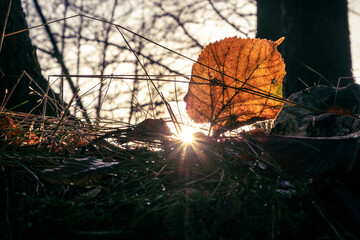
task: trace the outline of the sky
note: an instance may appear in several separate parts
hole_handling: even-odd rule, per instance
[[[360,4],[360,0],[348,0],[349,4],[349,20],[352,56],[353,74],[359,84],[360,82]],[[214,21],[209,21],[207,26],[201,26],[201,28],[195,28],[193,31],[198,34],[200,32],[202,39],[205,44],[231,36],[238,35],[240,34],[229,26],[225,26],[219,22],[218,26]],[[189,75],[191,72],[191,67],[192,63],[185,59],[184,64],[179,63],[173,64],[170,60],[171,67],[178,66],[177,68],[182,70],[181,72]],[[137,31],[133,23],[140,19],[134,18],[132,14],[125,22],[121,22],[121,25],[128,27],[132,30]],[[107,74],[128,74],[124,69],[117,71],[113,68],[109,68]],[[121,102],[119,103],[112,98],[111,103],[117,106],[123,104],[124,102],[128,102],[128,99],[124,99],[117,97],[117,100]],[[69,48],[65,51],[70,58],[75,56],[76,52],[69,51]],[[88,68],[92,66],[86,62],[85,74],[91,74]],[[60,18],[61,9],[57,8],[56,11],[60,11],[59,13],[54,13],[56,20]],[[87,52],[91,53],[91,57],[96,58],[99,56],[93,53],[95,51],[87,49]],[[164,45],[175,50],[174,44],[167,42]],[[43,47],[49,41],[40,39],[40,46]],[[243,11],[256,12],[255,6],[249,8]],[[169,94],[174,94],[170,90],[168,94],[164,92],[165,98],[170,98]],[[193,56],[186,54],[184,54],[195,59],[200,52],[200,51]],[[87,78],[86,81],[92,88],[93,84]],[[42,64],[42,67],[47,67],[50,65],[47,61],[46,64]],[[256,33],[251,33],[249,37],[254,38]],[[87,27],[84,31],[91,31],[91,27]],[[30,26],[36,25],[36,23],[30,21]],[[56,26],[51,25],[52,29],[56,31]],[[49,72],[44,72],[45,77],[49,75]],[[101,9],[101,14],[108,11]],[[145,35],[154,41],[153,36],[149,36]],[[56,69],[56,73],[51,74],[59,74],[59,69]],[[88,87],[81,85],[82,90]],[[52,4],[45,4],[46,8]],[[23,0],[24,7],[27,1]],[[72,65],[70,60],[67,65]],[[242,26],[247,24],[240,23],[241,27]],[[46,38],[46,34],[40,35]],[[174,89],[173,85],[171,85],[171,89]],[[118,34],[114,35],[119,38]],[[69,94],[71,98],[73,94]],[[139,102],[143,102],[141,98]],[[188,84],[183,84],[187,87]],[[100,0],[94,0],[95,2]],[[124,111],[123,109],[118,111]],[[74,19],[73,21],[78,21]],[[125,86],[126,90],[127,86]]]
[[[360,0],[350,0],[349,3],[349,14],[350,36],[351,46],[352,52],[352,56],[353,74],[359,84],[360,82]]]
[[[352,54],[353,70],[354,75],[360,83],[360,24],[360,0],[348,0],[349,14],[349,19],[350,33]],[[202,26],[201,29],[196,29],[197,34],[200,30],[204,37],[202,40],[206,39],[205,41],[209,43],[223,38],[231,36],[238,35],[231,27],[222,25],[222,26],[217,25],[210,21],[210,26]],[[250,9],[243,11],[255,12],[257,11],[250,6]],[[129,21],[133,23],[136,19],[129,19],[125,25],[130,24]],[[27,5],[25,0],[22,5]],[[222,2],[216,0],[213,2]],[[131,18],[135,15],[131,15],[130,18]],[[190,73],[191,69],[187,72]],[[254,37],[252,34],[250,37]],[[53,24],[51,27],[54,28]],[[171,47],[170,45],[166,47]],[[236,23],[239,24],[239,22]],[[29,24],[32,25],[32,23]]]

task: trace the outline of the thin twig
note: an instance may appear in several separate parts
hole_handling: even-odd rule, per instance
[[[23,73],[25,75],[30,79],[31,83],[35,84],[36,87],[40,90],[43,95],[43,98],[48,97],[48,95],[40,86],[27,72],[27,71],[24,70]],[[57,110],[56,102],[51,98],[48,99],[52,100],[51,102]]]
[[[133,54],[144,71],[146,75],[150,81],[157,92],[158,94],[160,93],[156,86],[152,80],[146,69],[142,63],[141,62],[138,56],[131,46],[118,26],[115,26],[116,28],[119,32],[126,44],[129,48]],[[148,84],[149,96],[150,102],[153,113],[153,116],[155,116],[154,108],[152,100],[151,92]]]
[[[80,91],[79,87],[74,94],[70,101],[64,110],[61,116],[60,120],[52,134],[52,136],[56,136],[55,135],[59,128],[62,122],[67,114],[70,107],[72,103],[76,97],[79,91]]]
[[[214,195],[217,191],[223,181],[225,174],[225,173],[224,169],[223,169],[220,174],[220,180],[217,185],[216,187],[210,196],[211,197],[215,196]]]
[[[100,104],[99,109],[101,109],[105,101],[106,97],[108,93],[108,91],[112,82],[112,79],[114,78],[110,78],[110,80],[108,84],[107,85],[104,96],[101,102],[101,106]]]
[[[247,88],[241,87],[236,87],[230,86],[220,82],[216,82],[217,85],[233,89],[239,91],[246,92],[258,96],[270,99],[276,101],[291,104],[289,105],[296,106],[302,108],[307,109],[314,112],[325,112],[322,110],[306,106],[287,99],[266,93],[259,92],[255,90]],[[167,79],[155,78],[158,77],[177,76],[190,77],[189,75],[185,75],[179,74],[181,75],[149,75],[153,80],[165,82],[171,82],[184,83],[196,85],[215,85],[211,80],[204,78],[200,76],[192,75],[194,77],[207,81],[207,83],[197,82],[191,82],[183,80],[179,80]],[[105,76],[114,78],[115,79],[120,79],[133,80],[135,76],[131,75],[70,75],[71,77],[96,78],[105,77]],[[148,81],[148,78],[141,78],[141,76],[147,76],[145,75],[138,75],[137,80]],[[52,77],[60,77],[64,75],[49,75]]]
[[[216,69],[206,65],[206,64],[199,62],[187,56],[177,52],[148,38],[145,37],[133,31],[118,24],[113,23],[109,21],[91,16],[86,15],[82,14],[78,14],[67,18],[66,19],[68,19],[72,17],[81,17],[90,19],[106,23],[113,25],[119,30],[121,29],[126,31],[147,41],[168,51],[186,59],[190,61],[198,64],[216,72],[220,73],[224,76],[228,77],[241,83],[242,83],[248,87],[255,89],[254,91],[260,92],[261,94],[265,94],[277,101],[283,102],[288,100],[277,96],[270,94],[263,90],[247,83],[227,74]],[[44,25],[45,27],[51,23],[60,21],[65,19],[59,19],[48,24],[43,24],[36,27],[42,26]],[[28,28],[28,29],[21,30],[17,32],[16,33],[17,33],[31,29],[32,28]],[[11,33],[4,36],[9,36],[15,33]],[[210,82],[212,82],[212,80],[206,79],[204,79]],[[68,74],[66,74],[66,76],[71,76]]]
[[[337,237],[338,239],[343,240],[344,240],[344,239],[337,230],[332,223],[327,217],[325,214],[315,202],[316,201],[311,201],[311,203],[315,206],[319,213],[324,219],[328,224],[333,231]]]
[[[186,186],[188,186],[198,182],[206,179],[212,176],[218,172],[221,168],[216,169],[215,171],[208,175],[198,179],[191,181],[186,183]]]
[[[36,174],[32,171],[26,166],[22,163],[16,160],[15,161],[16,163],[21,166],[33,176],[38,184],[42,188],[47,199],[49,198],[46,190],[43,183],[40,181]]]
[[[17,86],[24,75],[25,73],[25,71],[23,71],[17,80],[17,81],[11,90],[8,94],[5,99],[2,103],[0,107],[0,112],[4,112],[3,111],[6,105],[14,91]]]
[[[176,86],[177,80],[174,80],[174,89],[176,102],[179,114],[180,120],[183,124],[184,122],[182,118],[182,116],[180,110],[178,98],[177,89],[177,84]]]
[[[313,72],[317,75],[322,79],[327,82],[330,86],[335,87],[327,78],[324,77],[326,76],[324,76],[309,66],[305,64],[302,65],[304,66],[308,69]],[[317,83],[320,84],[320,83],[321,82]]]
[[[64,18],[59,19],[52,21],[46,22],[42,24],[31,27],[24,29],[20,30],[10,33],[4,35],[4,37],[8,37],[14,35],[27,31],[37,28],[41,27],[55,23],[65,20],[81,16],[81,14],[78,14]]]
[[[60,51],[57,46],[57,43],[52,33],[50,28],[44,15],[43,14],[39,4],[37,0],[33,0],[36,9],[44,25],[43,25],[53,47],[54,53],[54,55],[59,64],[60,64],[61,68],[65,75],[69,75],[69,71],[64,62],[63,57],[60,52]],[[77,103],[82,111],[82,115],[89,124],[91,122],[86,110],[80,98],[78,96],[76,99]],[[66,78],[66,79],[73,93],[75,93],[76,89],[76,88],[71,78],[67,77]],[[67,18],[63,19],[64,20]]]
[[[228,24],[232,27],[237,31],[247,36],[248,36],[248,34],[244,32],[239,28],[229,21],[228,20],[225,16],[222,15],[219,11],[214,5],[212,1],[213,0],[208,0],[208,1],[212,8],[219,17]]]
[[[148,38],[141,35],[127,28],[109,21],[95,17],[82,14],[79,14],[66,18],[67,19],[74,17],[81,17],[90,19],[110,24],[115,26],[118,30],[121,29],[126,31],[147,41],[168,51],[186,59],[190,61],[198,64],[216,72],[220,73],[225,76],[242,83],[248,87],[256,89],[252,91],[257,91],[263,94],[266,94],[275,99],[277,99],[276,101],[284,102],[286,99],[279,97],[275,95],[269,94],[265,91],[249,84],[225,73],[220,71],[205,64],[197,61],[187,56],[177,52]],[[33,28],[29,28],[27,29],[21,30],[16,32],[5,35],[5,37],[8,36],[25,31],[32,29]],[[65,19],[60,19],[55,21],[54,21],[47,23],[49,24],[44,24],[36,26],[37,27],[42,26],[46,26],[45,27],[51,23],[57,22]],[[204,79],[210,82],[212,81],[208,79],[207,79]],[[70,74],[66,74],[67,77]],[[32,1],[36,1],[38,0],[34,0]]]
[[[64,110],[63,110],[60,120],[54,130],[52,134],[52,141],[51,145],[49,149],[49,151],[50,153],[53,149],[54,145],[55,137],[54,137],[59,128],[65,117],[66,116],[69,109],[72,103],[76,97],[80,89],[78,88],[74,94],[70,101]]]
[[[296,106],[310,110],[316,112],[325,112],[321,110],[316,109],[302,105],[281,97],[275,96],[277,95],[270,94],[263,90],[249,84],[245,81],[242,81],[236,78],[218,70],[204,64],[184,55],[173,50],[156,42],[133,31],[118,24],[102,19],[95,17],[82,14],[78,14],[73,16],[67,17],[66,19],[77,17],[81,17],[90,19],[110,24],[115,26],[120,32],[120,29],[124,30],[147,41],[168,51],[184,58],[190,61],[198,64],[216,72],[220,73],[224,76],[228,77],[237,81],[241,83],[247,87],[238,88],[226,85],[222,83],[218,82],[215,84],[229,88],[237,89],[237,90],[245,92],[270,99],[276,101],[290,104],[291,105]],[[5,37],[18,33],[32,29],[33,28],[28,28],[12,33],[6,34]],[[42,26],[46,26],[52,23],[64,20],[63,18],[37,26],[36,27]],[[194,76],[200,78],[213,83],[212,80],[202,78],[198,76]],[[34,0],[35,2],[38,0]]]
[[[5,35],[6,28],[8,20],[10,13],[12,2],[12,0],[10,0],[9,3],[7,14],[5,18],[3,29],[3,30],[0,41],[0,54],[1,52],[2,48]]]
[[[178,133],[179,135],[181,131],[181,127],[177,120],[175,115],[172,110],[171,107],[163,95],[159,90],[151,78],[143,64],[142,64],[135,51],[133,50],[118,26],[116,26],[116,27],[120,33],[127,45],[131,50],[136,58],[143,69],[147,77],[149,78],[150,82],[156,91],[159,95],[161,99],[164,103],[170,115],[171,119],[172,119]],[[153,105],[151,97],[151,92],[149,92],[151,105]]]
[[[205,47],[203,45],[199,43],[199,41],[194,38],[188,31],[185,27],[185,24],[180,20],[180,16],[182,12],[182,9],[178,16],[175,16],[175,15],[171,13],[166,11],[162,6],[161,2],[159,3],[153,3],[154,5],[158,7],[164,12],[165,12],[164,16],[167,16],[173,19],[184,32],[184,34],[190,38],[190,40],[194,42],[194,45],[200,48],[201,48]]]

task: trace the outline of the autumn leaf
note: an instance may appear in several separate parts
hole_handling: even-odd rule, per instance
[[[277,51],[277,47],[285,38],[281,38],[275,42],[263,39],[244,39],[237,37],[230,37],[207,45],[200,54],[197,61],[192,68],[192,75],[189,86],[189,90],[184,99],[186,103],[186,109],[189,116],[192,120],[198,123],[210,122],[215,131],[221,128],[232,128],[262,120],[275,118],[281,107],[282,103],[276,100],[282,98],[282,81],[285,74],[285,66],[281,54]]]
[[[14,121],[13,119],[7,116],[1,114],[0,119],[0,135],[1,139],[3,137],[5,141],[10,140],[8,144],[25,145],[33,145],[39,143],[39,138],[34,134],[28,131],[25,131],[19,127],[18,126]]]

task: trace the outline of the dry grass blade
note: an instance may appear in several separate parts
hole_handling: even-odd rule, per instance
[[[49,197],[43,183],[42,182],[36,174],[26,166],[22,163],[16,160],[15,161],[16,163],[21,166],[28,172],[31,174],[38,184],[43,190],[46,197],[47,198]]]
[[[141,66],[152,85],[156,91],[159,95],[161,99],[164,103],[168,111],[173,122],[174,126],[176,126],[176,130],[179,135],[181,131],[181,127],[179,123],[176,118],[176,117],[171,108],[171,107],[163,95],[159,90],[151,78],[147,71],[145,67],[141,62],[136,53],[131,47],[124,35],[121,31],[118,25],[116,25],[116,27],[124,40],[129,48],[130,48],[132,52]],[[151,94],[151,93],[150,89],[149,92],[148,91],[150,98],[151,106],[153,106]]]
[[[234,139],[224,138],[222,142],[214,142],[210,147],[208,142],[186,147],[172,138],[165,139],[165,143],[142,142],[136,145],[140,147],[121,146],[113,151],[105,145],[94,152],[92,145],[88,146],[89,151],[78,160],[60,152],[40,157],[38,152],[33,153],[35,158],[20,158],[19,162],[27,167],[24,174],[33,178],[31,188],[44,186],[49,197],[48,201],[39,205],[65,211],[67,220],[82,224],[92,218],[101,219],[101,223],[92,228],[80,228],[87,237],[96,232],[106,235],[104,229],[109,233],[116,230],[120,237],[124,232],[130,236],[141,233],[140,229],[144,226],[158,229],[162,233],[182,238],[184,232],[191,238],[210,235],[227,239],[238,239],[247,235],[276,238],[291,233],[292,229],[300,228],[310,221],[305,215],[299,215],[299,207],[306,213],[316,213],[312,204],[304,201],[303,196],[308,196],[308,190],[275,166],[271,166],[271,161],[261,148],[239,137]],[[24,128],[33,120],[46,122],[43,134],[52,136],[55,128],[61,123],[61,128],[56,132],[55,137],[61,138],[69,132],[83,131],[91,139],[103,136],[114,131],[120,132],[120,127],[89,126],[75,124],[74,120],[27,115],[7,112],[6,114],[23,123]],[[108,164],[112,168],[98,168],[89,161],[90,165],[80,169],[65,169],[71,172],[64,172],[66,163],[72,162],[77,166],[82,162],[94,159],[93,163]],[[296,191],[291,189],[292,198],[282,195],[283,188],[281,184],[284,180],[300,186]],[[124,124],[120,138],[130,138],[134,126]],[[58,178],[51,181],[40,174],[44,168],[51,169]],[[35,207],[26,205],[29,202],[35,202],[44,196],[43,190],[31,197],[33,201],[25,201],[23,207]],[[244,153],[251,155],[251,165],[238,156]],[[1,165],[9,171],[11,161],[1,159]],[[100,186],[102,190],[94,196],[85,194],[95,190]],[[317,222],[311,225],[311,229],[324,225]],[[241,224],[247,231],[235,230]],[[152,151],[151,144],[161,148]],[[37,215],[36,219],[43,221],[43,215]],[[107,215],[107,209],[111,209],[115,213]],[[73,231],[80,230],[75,223]],[[185,228],[184,221],[192,228]],[[49,226],[44,221],[41,226]],[[64,177],[72,175],[71,180]],[[99,214],[98,209],[106,214]],[[56,216],[62,220],[64,216]],[[39,165],[42,160],[45,165]],[[58,201],[65,201],[61,205]],[[93,145],[101,145],[100,142]],[[70,210],[64,210],[70,206]]]
[[[140,65],[144,71],[146,75],[150,81],[154,88],[157,92],[159,95],[160,93],[160,92],[152,80],[148,73],[146,69],[140,60],[138,56],[129,43],[120,29],[119,26],[115,25],[116,28],[119,32],[126,44],[129,48],[137,60],[137,61]],[[150,100],[150,106],[152,110],[153,114],[153,116],[155,116],[154,107],[154,105],[152,101],[152,95],[150,90],[149,85],[147,85],[148,87],[148,92]],[[161,99],[165,102],[167,101],[165,99]],[[147,83],[148,84],[148,80]]]
[[[8,9],[4,23],[3,30],[0,41],[0,54],[2,49],[2,48],[5,35],[6,28],[9,16],[10,16],[11,7],[12,3],[12,0],[10,0],[9,3]]]
[[[320,111],[317,109],[312,109],[306,106],[303,106],[296,103],[288,100],[284,98],[280,98],[277,96],[267,93],[256,87],[251,85],[246,82],[243,82],[216,69],[210,67],[193,59],[175,51],[154,41],[135,32],[127,28],[115,23],[102,19],[95,17],[82,14],[78,14],[68,17],[59,19],[45,23],[40,25],[25,29],[15,32],[4,35],[4,37],[10,36],[16,34],[36,28],[44,26],[61,21],[73,18],[80,17],[86,18],[105,23],[110,24],[116,27],[120,32],[120,29],[124,30],[149,42],[168,51],[186,59],[194,63],[197,63],[211,70],[222,74],[227,77],[243,83],[243,87],[239,88],[236,88],[236,90],[245,92],[266,98],[276,101],[288,103],[288,104],[305,108],[310,109],[315,112]],[[208,79],[203,79],[209,81],[210,84],[213,84],[213,81]],[[230,86],[223,86],[226,87],[233,88]],[[177,121],[173,122],[176,123]]]
[[[332,83],[321,74],[309,66],[305,64],[302,65],[304,66],[308,69],[313,72],[326,82],[329,86],[335,87]],[[316,84],[320,85],[320,81]]]
[[[54,131],[52,135],[54,136],[58,130],[65,117],[67,114],[72,103],[76,97],[78,93],[80,90],[81,89],[77,89],[77,90],[66,107],[61,115],[60,120]]]
[[[321,208],[318,205],[315,201],[311,201],[312,203],[316,208],[319,213],[324,219],[328,224],[339,240],[344,240],[344,239],[340,234],[333,224],[328,218]]]
[[[23,77],[25,73],[25,71],[23,71],[21,75],[18,78],[16,82],[13,87],[9,93],[4,96],[6,96],[0,107],[0,112],[1,114],[4,110],[6,105],[14,91],[19,83]]]
[[[77,14],[77,15],[70,16],[68,17],[55,20],[47,22],[47,23],[42,24],[32,27],[31,27],[14,32],[10,33],[4,35],[4,37],[6,37],[14,35],[27,31],[29,31],[29,30],[41,27],[55,23],[66,20],[73,18],[75,18],[81,16],[81,14]]]
[[[69,108],[79,96],[79,89],[77,89],[66,107],[59,107],[63,113],[58,117],[50,117],[42,116],[4,111],[3,115],[13,118],[19,128],[30,131],[40,137],[40,143],[25,148],[18,144],[15,155],[9,157],[13,152],[0,151],[0,162],[5,181],[9,179],[15,182],[4,186],[16,186],[20,189],[5,189],[6,200],[13,199],[20,203],[20,208],[7,203],[7,225],[11,225],[14,234],[30,231],[43,234],[44,229],[49,229],[52,237],[66,239],[67,230],[81,237],[115,237],[133,239],[144,233],[148,239],[160,236],[167,239],[200,239],[208,237],[220,239],[243,239],[247,238],[268,239],[287,238],[297,234],[320,238],[324,236],[322,230],[329,225],[331,229],[326,234],[342,239],[341,233],[317,207],[306,198],[309,194],[308,182],[299,182],[287,175],[263,149],[244,135],[238,134],[236,138],[224,137],[215,140],[206,136],[199,140],[187,145],[169,135],[160,137],[147,131],[135,131],[140,124],[134,126],[127,123],[101,120],[96,124],[86,123],[68,116]],[[76,17],[82,17],[110,24],[116,27],[146,74],[139,76],[138,80],[150,82],[163,102],[178,132],[182,130],[168,101],[158,88],[154,81],[173,81],[175,85],[175,97],[177,102],[176,84],[184,81],[164,79],[148,73],[122,32],[127,31],[192,62],[196,61],[119,25],[94,17],[79,14],[35,26],[39,27]],[[245,81],[240,88],[235,86],[234,90],[298,106],[298,104],[254,88]],[[135,79],[132,75],[74,75],[66,74],[57,76],[121,79]],[[57,170],[64,170],[65,162],[77,164],[83,161],[90,163],[79,170],[69,168],[70,174],[63,174]],[[54,169],[60,180],[51,182],[43,175],[46,169]],[[59,104],[50,98],[47,90],[39,92],[45,102],[50,99],[56,108]],[[7,34],[3,32],[1,41],[6,37],[35,28],[34,27]],[[49,217],[56,217],[59,223],[55,227],[48,221]],[[86,145],[77,146],[80,137],[88,141]],[[111,165],[112,168],[100,169],[98,162],[104,165]],[[44,191],[34,193],[34,187],[41,187]],[[205,78],[207,85],[219,84]],[[33,81],[25,71],[18,80],[25,75]],[[67,179],[73,172],[76,176],[72,179]],[[30,177],[32,182],[22,181]],[[61,233],[55,235],[52,228]],[[232,88],[224,83],[223,88]],[[153,106],[153,96],[149,97]],[[320,223],[319,218],[327,223]],[[4,182],[0,176],[0,184]],[[312,219],[315,214],[318,218]],[[6,150],[6,146],[0,145]],[[89,91],[79,97],[86,95]]]

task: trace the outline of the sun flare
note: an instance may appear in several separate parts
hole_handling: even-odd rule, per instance
[[[195,133],[196,129],[191,127],[184,126],[182,129],[182,132],[181,132],[179,137],[181,141],[182,141],[187,144],[190,144],[193,140],[193,134]]]
[[[204,132],[204,124],[198,124],[191,122],[184,123],[180,123],[178,127],[173,124],[175,123],[171,122],[166,123],[176,138],[181,141],[186,145],[193,144],[196,137],[194,137],[194,134],[198,132]]]

